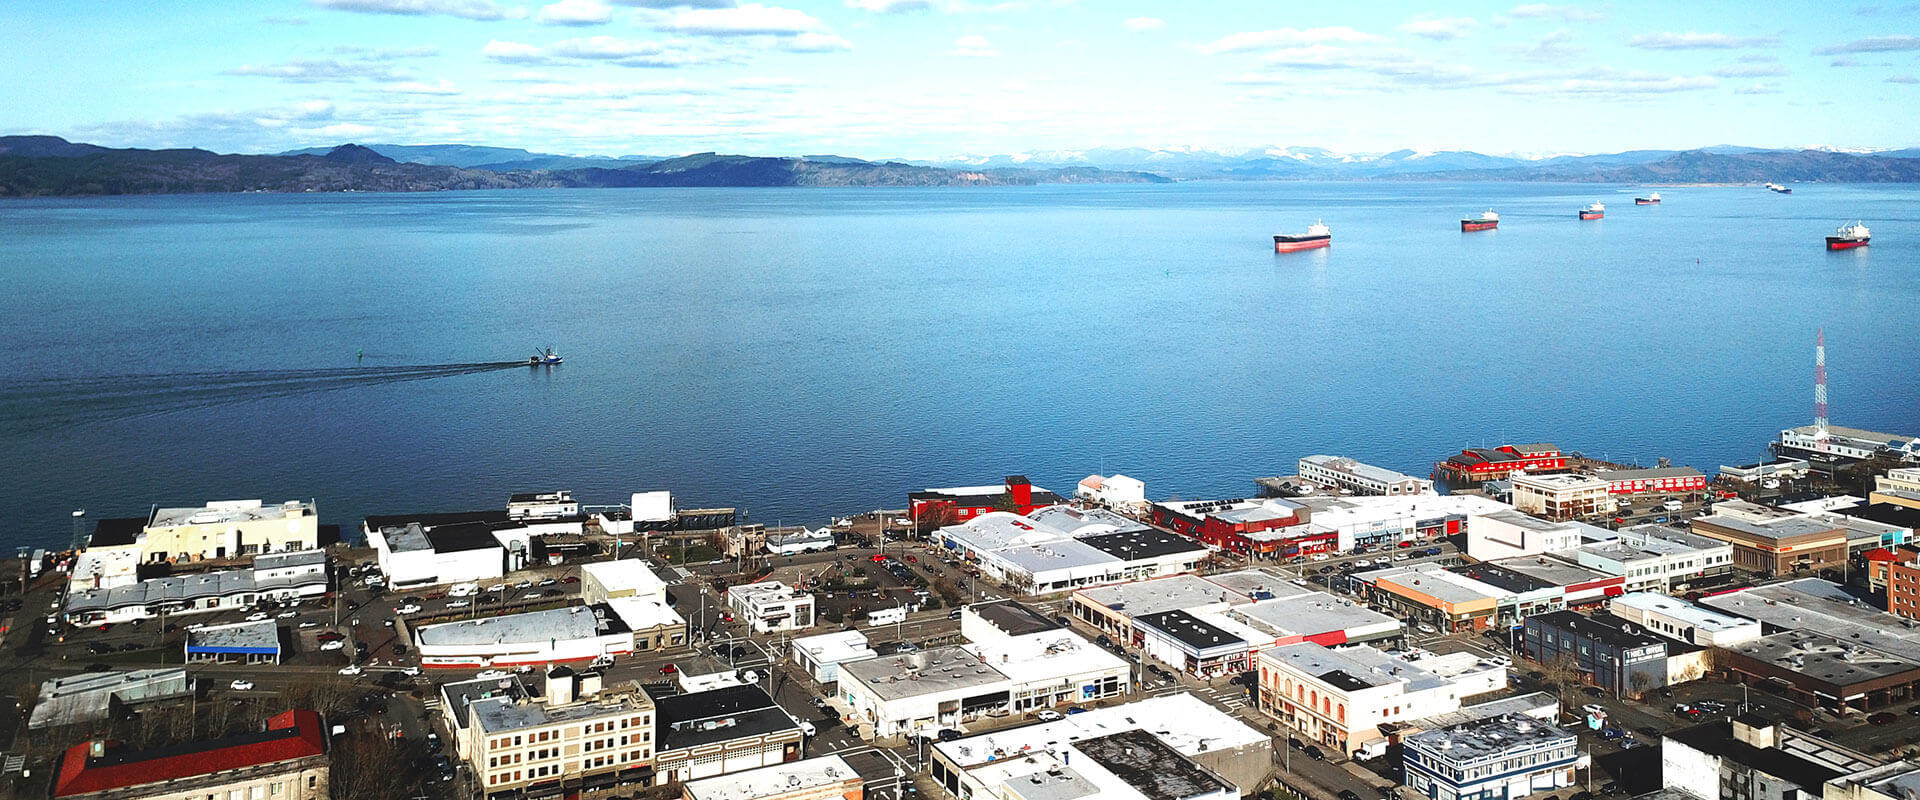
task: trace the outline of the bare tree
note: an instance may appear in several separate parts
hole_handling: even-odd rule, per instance
[[[329,776],[329,787],[332,800],[400,800],[408,796],[414,770],[409,769],[404,750],[395,743],[385,741],[369,731],[361,731],[355,735],[340,738],[334,750]]]

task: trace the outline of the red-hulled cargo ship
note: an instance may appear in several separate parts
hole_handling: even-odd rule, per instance
[[[1490,209],[1477,217],[1463,218],[1460,222],[1460,228],[1464,232],[1491,230],[1498,228],[1499,215]]]
[[[1656,205],[1661,203],[1661,197],[1658,192],[1654,192],[1647,197],[1635,197],[1635,205]]]
[[[1600,203],[1593,203],[1579,209],[1578,216],[1579,220],[1597,220],[1604,218],[1604,205]]]
[[[1319,220],[1314,225],[1310,226],[1305,234],[1279,234],[1274,236],[1275,252],[1281,253],[1328,247],[1331,242],[1330,229]]]
[[[1843,250],[1864,247],[1869,244],[1870,236],[1869,229],[1861,223],[1857,221],[1851,225],[1840,226],[1834,235],[1826,236],[1826,249],[1831,250]]]

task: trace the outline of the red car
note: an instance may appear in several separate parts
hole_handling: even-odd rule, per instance
[[[914,555],[908,554],[910,555],[905,556],[905,561],[917,563],[917,559]]]
[[[1402,541],[1398,543],[1397,547],[1402,548],[1409,548],[1413,546],[1413,541]]]
[[[883,563],[889,560],[889,557],[883,554],[874,554],[870,560],[874,563]]]
[[[669,663],[659,668],[660,673],[668,675],[674,674],[678,672],[676,665]]]

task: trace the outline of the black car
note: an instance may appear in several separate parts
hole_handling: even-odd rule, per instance
[[[84,671],[89,673],[104,672],[111,670],[109,665],[102,663],[93,663],[85,667]]]
[[[407,649],[406,645],[397,642],[392,645],[391,650],[392,654],[398,656],[406,654]]]
[[[1097,638],[1096,643],[1100,646],[1106,648],[1111,648],[1114,646],[1114,642],[1106,635],[1102,635]]]
[[[1304,754],[1316,761],[1320,761],[1325,760],[1325,754],[1317,746],[1309,745],[1304,750]]]
[[[1306,745],[1304,742],[1296,737],[1289,737],[1288,742],[1290,747],[1297,749],[1304,749]]]
[[[941,741],[946,742],[954,741],[963,738],[964,734],[960,730],[949,728],[944,728],[938,731],[938,737]]]
[[[1359,794],[1350,789],[1343,789],[1337,795],[1340,800],[1362,800]]]
[[[1598,698],[1605,697],[1607,693],[1604,689],[1596,686],[1585,686],[1582,690],[1587,696]]]
[[[88,644],[87,649],[89,653],[96,654],[103,654],[113,652],[113,647],[108,644],[100,642],[93,642]]]

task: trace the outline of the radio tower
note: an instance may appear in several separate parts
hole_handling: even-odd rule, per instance
[[[1828,408],[1826,362],[1824,344],[1824,328],[1817,333],[1814,398],[1815,402],[1815,434],[1818,439],[1825,440],[1828,435]]]

